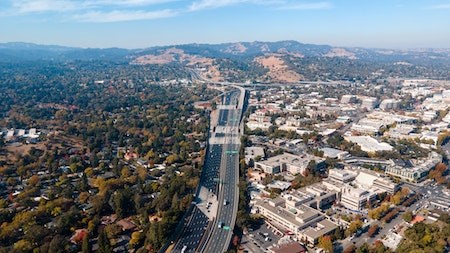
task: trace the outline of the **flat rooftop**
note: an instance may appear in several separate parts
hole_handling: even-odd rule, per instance
[[[310,237],[314,239],[317,239],[322,236],[331,232],[337,228],[337,225],[332,222],[328,220],[324,219],[324,220],[319,221],[315,226],[309,227],[303,230],[303,234],[308,235],[306,236]]]

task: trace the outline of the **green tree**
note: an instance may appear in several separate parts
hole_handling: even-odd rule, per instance
[[[413,215],[411,211],[408,211],[404,213],[402,217],[403,217],[403,219],[407,222],[411,222],[413,218]]]
[[[112,253],[112,251],[109,239],[108,238],[105,230],[103,229],[101,229],[98,238],[98,253]]]
[[[217,105],[216,101],[213,101],[211,104],[211,108],[212,110],[216,110],[217,109]]]
[[[333,236],[334,241],[335,240],[339,240],[343,239],[344,233],[343,229],[339,226],[335,229]]]
[[[91,251],[91,247],[89,241],[89,234],[86,234],[83,239],[82,244],[82,253],[90,253]]]
[[[362,244],[357,250],[356,253],[370,253],[370,246],[366,243]]]
[[[119,218],[123,218],[124,214],[123,205],[124,201],[124,197],[120,190],[114,195],[114,210],[116,214]]]
[[[49,253],[59,253],[66,252],[65,249],[65,244],[66,240],[63,236],[59,235],[57,235],[53,237],[49,245]]]
[[[106,232],[108,240],[109,239],[113,239],[117,237],[122,231],[122,227],[120,225],[116,224],[108,224],[104,229],[105,233]]]

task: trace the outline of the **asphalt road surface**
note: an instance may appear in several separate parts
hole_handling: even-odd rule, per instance
[[[217,253],[226,251],[230,243],[237,212],[238,196],[239,195],[237,186],[239,177],[239,153],[240,143],[234,143],[231,137],[240,134],[238,132],[240,121],[234,119],[240,119],[242,112],[242,105],[240,104],[236,109],[219,109],[219,114],[218,125],[228,127],[226,133],[220,133],[219,137],[225,138],[225,144],[218,144],[210,145],[207,151],[200,181],[200,186],[207,188],[209,192],[216,194],[218,198],[218,208],[216,218],[212,221],[196,206],[192,207],[192,212],[188,215],[182,228],[182,233],[176,243],[172,252],[180,253],[184,248],[184,252],[212,252]],[[222,105],[234,105],[238,100],[240,92],[236,90],[225,95],[222,101]]]

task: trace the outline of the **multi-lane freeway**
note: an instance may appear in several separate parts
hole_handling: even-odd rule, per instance
[[[223,252],[227,250],[232,235],[232,231],[235,223],[238,203],[238,195],[239,161],[239,153],[240,143],[235,143],[235,137],[238,133],[239,121],[234,120],[232,119],[240,118],[241,109],[226,109],[227,118],[226,123],[224,150],[222,154],[222,164],[220,172],[220,179],[218,199],[219,206],[216,218],[213,223],[213,228],[211,234],[210,234],[203,252]],[[237,99],[238,92],[231,94],[230,99],[236,101]],[[224,122],[219,116],[219,123]]]
[[[218,116],[215,122],[211,121],[211,132],[207,151],[197,194],[197,199],[190,212],[185,219],[181,231],[181,235],[177,238],[172,252],[223,252],[227,250],[231,239],[236,218],[238,206],[239,154],[240,144],[239,140],[242,114],[245,98],[245,90],[236,86],[236,89],[223,95],[222,103],[218,107]]]

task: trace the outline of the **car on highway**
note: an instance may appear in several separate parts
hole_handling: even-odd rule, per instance
[[[224,224],[223,223],[222,221],[219,221],[218,226],[218,228],[222,228]]]
[[[224,200],[223,204],[225,207],[228,203],[228,201],[226,200]]]

